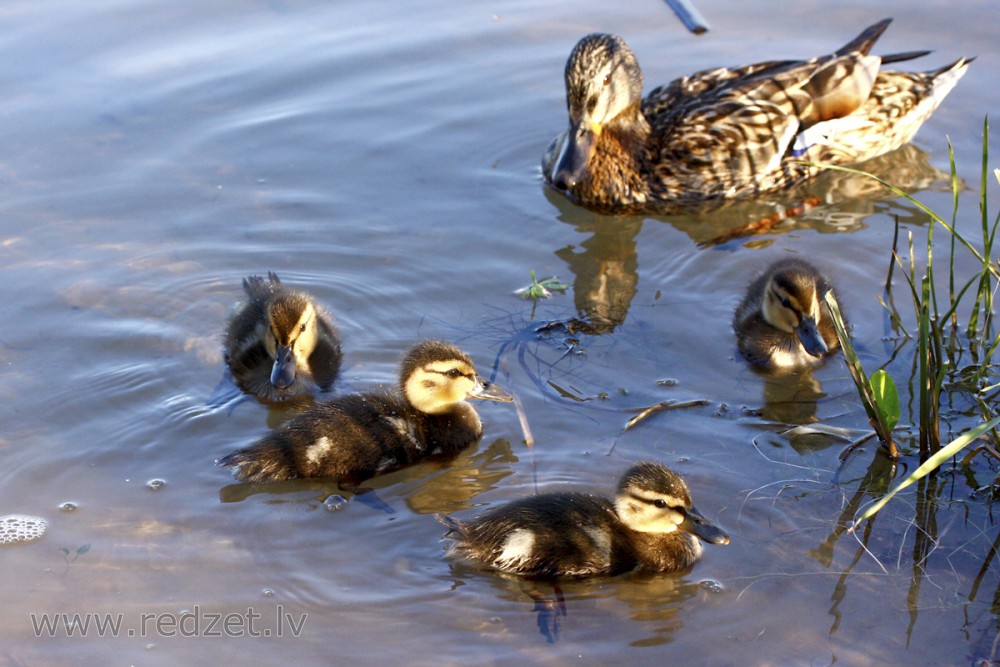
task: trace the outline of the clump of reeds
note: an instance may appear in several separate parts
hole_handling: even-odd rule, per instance
[[[929,216],[926,244],[926,263],[922,276],[918,271],[912,231],[908,235],[908,262],[899,256],[895,240],[882,305],[906,341],[915,343],[911,392],[918,402],[917,417],[920,457],[923,463],[897,490],[928,474],[989,430],[997,443],[999,380],[993,357],[1000,345],[1000,335],[994,332],[993,294],[1000,281],[1000,263],[992,259],[1000,215],[990,218],[986,201],[992,173],[1000,183],[1000,171],[988,169],[988,121],[984,123],[980,191],[979,249],[957,227],[961,182],[957,175],[953,151],[949,143],[953,208],[950,222],[902,190],[873,175],[843,167],[835,168],[872,177]],[[891,435],[899,407],[898,396],[882,370],[867,378],[846,334],[834,299],[829,300],[844,354],[875,432],[892,458],[897,454]],[[978,415],[978,424],[942,448],[940,411],[942,394],[952,398],[966,396]],[[936,226],[941,226],[950,236],[947,270],[947,294],[938,294],[933,239]],[[908,331],[895,304],[892,282],[893,267],[901,270],[913,308],[915,331]],[[971,254],[978,267],[969,278],[960,277],[956,261],[961,249]],[[888,499],[889,495],[857,520],[868,518]],[[999,458],[994,448],[986,446],[977,448]]]

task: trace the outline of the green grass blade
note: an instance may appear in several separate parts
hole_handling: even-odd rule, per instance
[[[1000,424],[1000,417],[996,417],[988,422],[981,424],[974,429],[958,437],[929,458],[893,490],[884,496],[870,507],[848,527],[848,532],[853,532],[859,524],[875,514],[899,492],[938,468],[946,461],[981,435],[986,431]]]

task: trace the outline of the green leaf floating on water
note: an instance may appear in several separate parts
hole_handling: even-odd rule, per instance
[[[872,374],[869,380],[876,404],[883,418],[883,422],[890,432],[898,422],[901,414],[899,398],[896,386],[891,376],[881,369]]]

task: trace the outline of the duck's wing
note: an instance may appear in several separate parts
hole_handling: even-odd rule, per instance
[[[791,166],[782,162],[796,150],[794,143],[800,133],[817,124],[849,116],[867,102],[879,71],[880,57],[868,55],[872,45],[888,24],[886,20],[870,27],[836,52],[804,61],[768,61],[737,68],[718,68],[699,72],[652,91],[644,102],[643,111],[652,127],[654,139],[653,169],[655,177],[668,189],[681,183],[707,197],[718,197],[787,185],[807,174],[804,167]]]

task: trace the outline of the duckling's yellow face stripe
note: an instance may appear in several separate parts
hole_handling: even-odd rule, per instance
[[[812,317],[815,321],[819,321],[820,309],[818,297],[815,289],[809,290],[807,294],[800,293],[796,294],[786,289],[781,285],[772,280],[766,291],[762,310],[765,321],[776,328],[792,334],[804,317]]]
[[[668,533],[676,531],[685,518],[683,509],[687,506],[683,498],[678,498],[671,495],[649,493],[638,490],[633,490],[617,498],[616,510],[623,523],[631,529],[639,532]]]
[[[467,396],[476,386],[476,378],[475,369],[461,360],[431,362],[415,370],[405,382],[404,390],[409,401],[419,410],[428,414],[437,414],[448,412],[455,404],[465,400]]]

